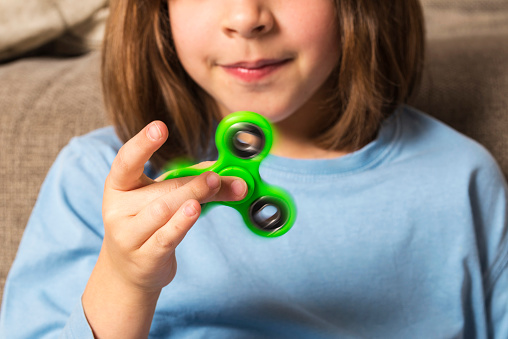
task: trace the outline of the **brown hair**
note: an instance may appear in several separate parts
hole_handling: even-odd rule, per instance
[[[163,120],[169,127],[169,140],[152,156],[152,163],[158,168],[172,158],[184,156],[199,159],[209,150],[215,126],[220,117],[215,101],[189,77],[178,60],[172,41],[167,1],[110,0],[110,14],[103,48],[102,71],[103,88],[106,106],[120,139],[125,142],[153,120]],[[332,84],[327,107],[330,112],[322,124],[323,128],[314,135],[316,145],[329,150],[357,150],[375,138],[381,122],[400,104],[407,102],[419,82],[423,66],[424,54],[424,38],[423,15],[419,0],[374,1],[370,0],[335,0],[341,39],[341,55],[339,63],[329,80]]]

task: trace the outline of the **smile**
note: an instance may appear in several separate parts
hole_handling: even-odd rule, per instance
[[[222,68],[229,74],[239,79],[244,82],[255,82],[260,80],[276,72],[285,66],[292,59],[265,59],[252,62],[244,62],[244,61],[232,64],[221,65]]]

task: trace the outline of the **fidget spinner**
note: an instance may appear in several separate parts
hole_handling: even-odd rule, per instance
[[[254,112],[242,111],[233,113],[224,118],[218,126],[215,137],[218,154],[218,160],[212,166],[202,169],[188,167],[176,169],[168,173],[165,180],[179,177],[196,176],[207,171],[213,171],[222,176],[234,176],[242,178],[247,183],[248,189],[246,197],[240,201],[220,201],[207,203],[202,210],[204,214],[214,205],[221,204],[234,208],[239,212],[248,228],[256,234],[267,237],[276,237],[284,234],[293,226],[296,216],[296,205],[288,192],[277,186],[270,185],[261,179],[259,172],[260,165],[270,151],[273,140],[272,125],[262,116]]]

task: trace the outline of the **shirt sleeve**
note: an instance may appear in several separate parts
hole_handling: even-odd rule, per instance
[[[477,226],[477,235],[480,257],[484,271],[483,276],[485,296],[485,307],[487,316],[488,338],[508,338],[508,186],[506,180],[494,159],[489,157],[483,161],[482,165],[475,173],[474,183],[470,187],[474,216]]]
[[[50,170],[44,182],[22,238],[16,257],[7,279],[5,287],[0,318],[0,338],[94,338],[86,320],[81,303],[81,296],[97,259],[102,244],[103,228],[101,208],[104,182],[115,154],[113,150],[98,152],[88,139],[83,137],[73,139],[60,153]]]

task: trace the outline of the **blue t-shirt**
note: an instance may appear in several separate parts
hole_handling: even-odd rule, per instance
[[[251,233],[234,209],[224,206],[215,207],[200,218],[177,249],[178,271],[174,280],[162,290],[149,334],[155,338],[508,338],[508,229],[507,184],[497,164],[483,147],[434,119],[405,105],[383,123],[377,139],[358,151],[339,158],[314,160],[285,158],[269,155],[260,168],[262,179],[290,191],[299,210],[296,223],[287,234],[271,240]],[[80,298],[99,253],[104,233],[101,212],[103,184],[121,143],[110,126],[72,140],[62,151],[45,180],[6,283],[0,322],[0,338],[53,338],[62,335],[71,338],[93,338],[84,316]],[[155,176],[148,164],[146,171]]]

